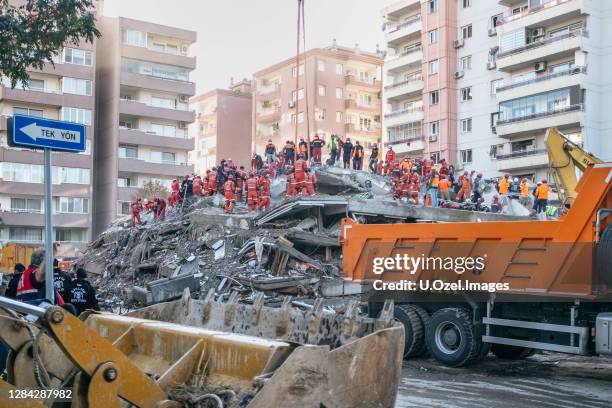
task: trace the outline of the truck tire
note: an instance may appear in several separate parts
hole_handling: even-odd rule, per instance
[[[529,348],[514,346],[499,344],[491,344],[491,352],[497,357],[501,359],[514,360],[518,360],[523,359],[533,354],[536,351],[532,348]]]
[[[426,309],[418,305],[412,304],[410,305],[418,315],[422,323],[424,332],[427,326],[430,319],[430,314]],[[421,350],[415,355],[421,357],[425,357],[429,355],[427,348],[425,344],[425,340],[423,337],[423,341],[421,344]]]
[[[424,329],[422,321],[412,305],[403,304],[401,305],[397,305],[394,310],[395,318],[403,324],[405,329],[405,339],[404,358],[416,357],[422,350],[424,341]]]
[[[431,355],[439,362],[450,367],[459,367],[468,365],[477,360],[480,352],[482,351],[482,342],[472,321],[471,315],[466,309],[460,308],[445,308],[439,310],[432,315],[426,328],[425,343]]]
[[[596,262],[598,275],[608,286],[612,286],[612,224],[609,224],[604,230],[597,245]]]

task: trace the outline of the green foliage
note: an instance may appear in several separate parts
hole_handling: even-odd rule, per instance
[[[154,180],[149,180],[148,182],[144,183],[142,187],[138,191],[137,196],[141,198],[150,198],[154,197],[161,198],[168,198],[168,189],[158,180],[152,181]]]
[[[64,45],[77,45],[82,40],[93,43],[95,37],[100,37],[100,33],[95,27],[95,13],[93,0],[33,0],[9,2],[8,0],[0,0],[0,77],[7,77],[14,88],[18,83],[27,85],[29,78],[27,70],[32,68],[41,69],[47,63],[53,64],[52,57],[58,55]],[[24,4],[20,6],[15,6],[8,3]]]

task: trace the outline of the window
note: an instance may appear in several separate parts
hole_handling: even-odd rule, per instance
[[[176,153],[172,152],[162,152],[161,157],[162,164],[163,163],[167,163],[172,164],[176,163]]]
[[[298,115],[298,123],[303,123],[304,121],[304,113],[302,112],[301,111]]]
[[[142,47],[147,47],[147,33],[139,31],[127,29],[122,29],[122,42],[125,44]]]
[[[428,74],[431,75],[437,74],[439,71],[439,60],[435,59],[437,60],[430,61],[428,65]]]
[[[34,79],[30,79],[28,83],[29,90],[30,89],[36,91],[44,91],[45,88],[44,84],[44,80]]]
[[[118,177],[117,182],[117,186],[120,187],[128,187],[132,186],[132,183],[130,178],[126,177]]]
[[[343,121],[343,112],[339,111],[337,111],[336,114],[336,122],[338,123],[342,123]]]
[[[465,39],[472,38],[472,24],[468,24],[470,25],[463,26],[461,29],[461,38]]]
[[[59,242],[85,242],[85,235],[82,229],[59,228],[55,230],[55,240]]]
[[[65,63],[78,65],[91,66],[92,64],[92,54],[90,51],[86,51],[72,48],[64,48],[63,55],[63,62]]]
[[[503,13],[501,13],[491,17],[490,27],[496,27],[500,25],[502,21],[503,15]]]
[[[491,145],[489,154],[492,159],[496,159],[499,156],[503,154],[503,150],[504,146],[503,144],[498,144],[494,145]]]
[[[38,242],[42,241],[43,229],[41,228],[29,228],[13,227],[9,227],[9,240],[13,241],[34,242]]]
[[[359,106],[372,107],[373,105],[373,100],[372,95],[368,94],[359,94]]]
[[[89,213],[89,201],[87,198],[73,197],[59,197],[58,202],[56,208],[57,212],[62,213],[74,213],[85,214]]]
[[[438,31],[436,28],[435,30],[429,31],[428,35],[429,39],[429,44],[434,44],[438,43]]]
[[[501,35],[499,42],[499,52],[506,52],[524,46],[526,43],[526,30],[523,28]]]
[[[89,169],[76,168],[64,167],[53,167],[54,174],[52,175],[54,184],[66,183],[69,184],[90,184],[90,173]]]
[[[43,174],[41,165],[24,164],[20,163],[2,162],[0,165],[1,171],[0,175],[4,181],[11,182],[39,183],[43,183]]]
[[[131,120],[120,119],[119,124],[120,128],[131,129],[136,128]]]
[[[460,101],[463,102],[467,101],[472,100],[472,87],[465,87],[460,89]]]
[[[155,134],[159,136],[174,137],[176,137],[176,126],[172,125],[169,125],[152,123],[150,132]]]
[[[398,142],[406,140],[417,140],[422,139],[422,123],[419,121],[393,127],[389,127],[387,130],[389,142]]]
[[[304,64],[300,64],[299,69],[299,74],[300,76],[304,74]],[[297,75],[297,71],[296,67],[293,67],[292,70],[292,76],[295,78]]]
[[[560,90],[526,97],[500,103],[500,120],[506,121],[511,120],[519,120],[536,115],[551,113],[561,110],[570,106],[570,88]]]
[[[43,111],[41,110],[26,108],[17,107],[13,107],[13,114],[16,115],[33,116],[42,118],[43,116]]]
[[[344,73],[344,71],[343,64],[336,64],[336,68],[335,71],[337,75],[343,75]]]
[[[121,71],[126,72],[166,79],[181,81],[185,82],[189,81],[189,71],[188,69],[175,66],[160,64],[123,58],[121,59]]]
[[[11,212],[28,213],[42,213],[42,200],[38,199],[14,198],[10,198],[11,208]]]
[[[343,99],[343,88],[336,88],[336,98],[339,99]]]
[[[298,96],[300,100],[304,99],[304,90],[303,88],[298,91],[297,96]],[[296,95],[296,91],[292,91],[292,101],[295,102],[297,101]]]
[[[497,60],[497,56],[498,50],[497,48],[492,48],[494,49],[490,49],[488,55],[488,62],[491,64],[495,64]]]
[[[496,95],[497,91],[498,88],[502,86],[503,86],[504,80],[502,79],[498,79],[491,81],[491,95]]]
[[[530,139],[528,140],[524,140],[513,142],[512,141],[511,148],[511,152],[514,153],[518,153],[527,151],[535,149],[535,141],[534,139]]]
[[[439,122],[437,121],[433,122],[432,121],[429,125],[429,135],[432,136],[437,136],[439,133]]]
[[[471,70],[472,68],[472,56],[470,55],[463,57],[460,58],[459,63],[459,70],[465,71],[466,70]]]
[[[120,145],[119,144],[118,152],[118,156],[121,158],[137,159],[138,157],[138,149],[136,146]]]
[[[152,96],[151,99],[150,106],[163,108],[170,109],[176,109],[176,103],[175,99],[164,98],[162,97]]]
[[[62,91],[65,93],[90,96],[92,95],[92,80],[87,80],[64,77],[62,80]]]
[[[324,121],[326,118],[326,110],[324,109],[317,109],[315,113],[315,120],[320,121]]]
[[[439,97],[440,99],[439,92],[440,91],[434,91],[429,93],[429,104],[432,105],[437,105],[439,102]]]
[[[438,0],[429,0],[428,5],[428,10],[430,14],[432,13],[436,13],[438,10]]]
[[[472,131],[472,118],[461,119],[461,133],[471,133]]]
[[[317,64],[318,70],[318,71],[323,72],[325,71],[326,67],[326,62],[323,60],[318,60]]]
[[[61,120],[72,122],[79,123],[89,126],[91,125],[92,115],[91,110],[77,108],[67,107],[62,107],[60,112],[60,116]]]
[[[439,164],[441,159],[441,153],[439,152],[432,152],[430,156],[434,162],[434,164]]]
[[[318,92],[319,96],[323,97],[326,96],[326,86],[324,85],[319,85],[318,88]]]
[[[130,206],[130,202],[122,201],[117,201],[117,215],[119,216],[126,215],[130,215],[131,213]]]
[[[472,149],[469,149],[465,150],[460,150],[460,160],[462,164],[472,163]]]
[[[472,0],[462,0],[462,7],[465,8],[463,9],[468,8],[472,6]]]

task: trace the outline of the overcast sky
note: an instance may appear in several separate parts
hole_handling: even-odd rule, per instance
[[[198,31],[198,40],[191,49],[191,53],[197,57],[197,68],[192,74],[192,80],[197,83],[197,92],[201,93],[214,88],[227,88],[231,76],[237,79],[250,76],[255,72],[296,54],[297,0],[105,0],[105,16],[120,16]],[[357,42],[363,50],[374,51],[377,43],[384,48],[380,8],[394,0],[305,0],[307,48],[323,47],[331,44],[333,38],[337,39],[339,45],[354,46]]]

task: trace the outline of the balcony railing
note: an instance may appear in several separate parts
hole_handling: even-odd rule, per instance
[[[505,86],[501,86],[496,88],[496,92],[501,92],[512,89],[532,84],[550,80],[556,78],[571,75],[586,73],[587,68],[583,66],[581,67],[574,67],[569,69],[565,71],[554,73],[542,76],[529,80],[519,82],[511,84]]]
[[[391,141],[385,142],[384,146],[396,145],[405,143],[410,142],[420,141],[424,141],[424,138],[422,134],[417,134],[415,135],[405,136],[400,139],[396,139]]]
[[[139,103],[145,105],[149,107],[158,108],[168,109],[182,111],[187,111],[190,109],[189,108],[188,104],[178,104],[173,107],[165,106],[160,106],[154,105],[150,103],[133,99],[125,98],[120,98],[121,101],[135,103]]]
[[[421,15],[419,14],[410,18],[394,27],[390,27],[387,33],[392,33],[400,30],[404,28],[412,25],[417,23],[421,21]]]
[[[510,14],[504,16],[498,20],[499,24],[503,24],[520,19],[524,17],[538,13],[542,11],[562,4],[567,3],[574,0],[554,0],[540,6],[532,7],[520,13]]]
[[[402,53],[401,53],[394,56],[390,56],[394,59],[396,59],[415,53],[420,52],[422,51],[422,47],[421,45],[410,48]]]
[[[419,112],[423,112],[423,106],[414,106],[416,107],[411,107],[409,108],[396,111],[390,113],[385,115],[385,118],[389,118],[399,116],[405,114],[407,114]]]
[[[142,132],[148,134],[156,136],[166,137],[171,138],[188,139],[190,138],[187,131],[177,131],[174,136],[172,136],[161,134],[152,130],[143,129],[135,128],[128,128],[123,126],[119,126],[121,130],[132,131]]]
[[[423,77],[421,73],[417,73],[417,74],[412,75],[407,79],[401,82],[390,85],[385,87],[385,90],[388,90],[403,86],[414,82],[418,82],[423,81]]]
[[[580,30],[572,31],[562,35],[547,38],[543,40],[536,41],[514,49],[499,53],[497,56],[498,59],[513,55],[541,47],[555,42],[577,37],[583,37],[588,38],[588,31],[583,29]]]
[[[576,111],[582,111],[585,105],[582,104],[576,104],[556,109],[538,113],[513,118],[509,119],[502,119],[497,121],[497,126],[501,125],[530,120],[548,116],[551,116],[563,113],[571,112]]]
[[[524,150],[516,151],[509,154],[497,155],[496,158],[498,160],[504,160],[523,157],[538,155],[543,154],[547,154],[547,149],[526,149]]]

